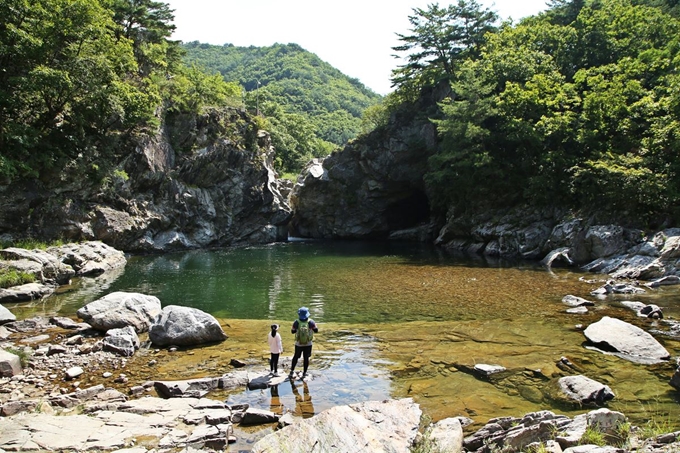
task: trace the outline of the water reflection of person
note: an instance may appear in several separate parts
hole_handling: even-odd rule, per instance
[[[310,418],[314,416],[315,412],[308,386],[307,382],[302,381],[303,393],[304,394],[300,395],[299,390],[294,381],[291,381],[292,391],[295,397],[296,403],[295,409],[293,414],[297,416],[301,416],[304,418]]]
[[[283,414],[284,407],[279,398],[278,385],[270,386],[270,411],[280,415]]]

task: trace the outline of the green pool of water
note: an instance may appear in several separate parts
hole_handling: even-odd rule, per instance
[[[625,412],[637,425],[653,419],[680,421],[680,395],[667,384],[675,365],[643,366],[584,348],[581,328],[608,314],[648,329],[655,327],[620,304],[623,299],[661,305],[667,317],[680,317],[680,289],[667,287],[634,296],[595,299],[588,294],[603,283],[605,276],[583,273],[573,269],[548,270],[535,263],[488,261],[454,256],[423,244],[295,241],[272,245],[130,258],[125,270],[95,279],[83,279],[55,296],[38,303],[18,305],[12,310],[20,318],[33,314],[73,316],[82,305],[112,291],[131,291],[154,295],[165,305],[184,305],[199,308],[226,322],[234,332],[222,347],[196,348],[173,372],[192,370],[191,376],[221,372],[219,350],[238,350],[266,368],[266,335],[269,322],[280,322],[284,339],[284,361],[293,352],[292,339],[288,329],[301,305],[309,307],[322,332],[316,337],[312,369],[316,376],[305,384],[285,385],[272,391],[239,392],[225,396],[233,402],[247,402],[259,407],[308,416],[332,406],[366,400],[410,396],[434,419],[465,414],[480,424],[493,417],[546,409],[573,415],[588,409],[559,405],[547,397],[551,383],[563,373],[555,365],[564,356],[576,364],[580,373],[609,385],[617,396],[608,407]],[[478,363],[503,365],[509,373],[494,381],[481,380],[462,370]],[[585,315],[569,315],[561,300],[568,293],[597,302]],[[678,341],[659,338],[675,358],[680,352]]]

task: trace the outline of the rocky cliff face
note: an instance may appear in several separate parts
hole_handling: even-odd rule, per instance
[[[272,164],[274,152],[268,135],[258,129],[245,113],[232,109],[170,118],[155,136],[140,138],[122,163],[115,177],[94,183],[82,178],[38,183],[33,181],[0,188],[0,233],[14,237],[61,238],[67,240],[100,240],[116,248],[130,252],[149,252],[252,243],[265,243],[285,239],[291,213],[282,184],[276,179]]]
[[[425,234],[418,233],[420,239],[428,239],[430,216],[429,203],[423,179],[427,166],[427,159],[435,151],[438,144],[436,129],[426,116],[437,100],[441,100],[445,93],[430,93],[428,97],[423,97],[419,104],[399,112],[391,118],[389,125],[357,140],[322,160],[314,160],[302,173],[291,195],[291,204],[295,211],[291,226],[291,234],[295,236],[318,238],[343,238],[364,239],[385,238],[400,231],[421,227],[418,231],[425,230]]]

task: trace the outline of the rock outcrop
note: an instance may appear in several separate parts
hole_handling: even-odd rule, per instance
[[[32,250],[12,247],[0,250],[0,269],[4,269],[30,275],[36,281],[7,288],[0,288],[0,303],[7,302],[18,302],[39,299],[53,294],[58,285],[70,283],[72,277],[95,277],[118,270],[123,269],[127,262],[124,253],[98,241],[90,241],[81,243],[50,247],[43,251],[38,249]]]
[[[436,149],[438,142],[435,126],[426,118],[414,119],[411,113],[399,112],[393,116],[388,126],[349,144],[341,151],[335,152],[324,159],[316,159],[305,168],[292,191],[291,198],[294,214],[291,224],[291,233],[295,236],[319,238],[384,238],[399,231],[430,223],[430,209],[423,178],[427,168],[427,159]],[[411,235],[419,240],[432,240],[432,232],[427,233],[427,229]],[[427,108],[423,104],[416,109]]]
[[[0,233],[16,237],[61,238],[74,241],[98,240],[127,252],[156,252],[238,244],[274,242],[286,238],[291,211],[272,166],[274,151],[268,134],[258,130],[256,125],[245,112],[232,109],[208,111],[200,115],[170,116],[155,136],[142,138],[130,145],[116,173],[101,180],[84,177],[76,167],[54,179],[54,183],[30,181],[0,188]]]
[[[409,397],[405,399],[382,402],[367,402],[331,408],[309,419],[301,420],[261,439],[253,447],[252,452],[257,453],[289,451],[309,452],[314,451],[331,451],[344,452],[359,451],[405,453],[410,451],[418,432],[421,410]]]

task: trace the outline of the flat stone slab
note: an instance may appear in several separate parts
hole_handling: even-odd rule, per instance
[[[250,390],[259,389],[264,389],[281,384],[289,379],[286,374],[282,374],[278,376],[264,375],[258,376],[252,379],[250,379],[247,385]]]
[[[166,400],[161,398],[147,397],[118,404],[111,410],[96,410],[93,415],[50,415],[42,413],[24,412],[8,417],[0,417],[0,451],[107,451],[116,450],[132,445],[133,439],[149,439],[151,449],[165,442],[173,446],[184,446],[190,439],[200,441],[208,422],[223,421],[228,412],[224,403],[212,400],[203,400],[188,398]],[[219,432],[226,444],[226,435],[232,431],[225,429]],[[191,424],[185,423],[185,419],[191,420]]]
[[[590,325],[584,330],[584,334],[593,345],[604,352],[609,352],[622,358],[638,363],[649,364],[662,362],[670,358],[670,353],[651,335],[638,327],[615,318],[605,316],[599,321]]]
[[[417,433],[422,411],[410,398],[381,402],[370,401],[364,403],[333,407],[311,418],[301,420],[262,438],[252,448],[253,453],[296,451],[302,452],[321,451],[354,452],[364,451],[374,452],[409,453]]]

